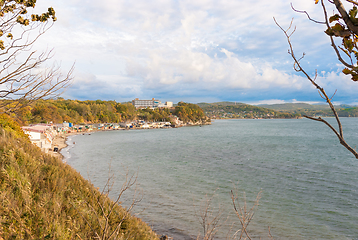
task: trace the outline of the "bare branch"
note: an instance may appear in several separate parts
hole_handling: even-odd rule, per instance
[[[207,194],[202,202],[199,207],[199,212],[195,211],[197,217],[202,227],[203,233],[203,240],[213,240],[217,232],[221,225],[221,223],[223,211],[220,206],[218,210],[214,212],[212,209],[212,201],[215,195],[215,193],[211,196],[209,198]],[[197,236],[197,240],[201,239],[200,238],[200,234]]]
[[[2,14],[0,18],[0,99],[0,113],[15,111],[22,107],[27,106],[23,103],[30,103],[42,98],[51,98],[57,96],[61,93],[71,84],[74,67],[72,66],[68,73],[63,76],[58,65],[54,65],[50,67],[43,65],[53,58],[52,50],[43,52],[39,52],[32,50],[34,43],[53,26],[54,22],[49,20],[50,12],[40,17],[46,17],[43,19],[31,20],[31,16],[24,11],[28,6],[22,1],[6,1],[0,10]],[[7,7],[11,7],[11,10],[3,10]],[[52,15],[53,21],[56,17]],[[13,100],[13,102],[3,100]]]
[[[303,116],[305,117],[313,120],[322,122],[324,123],[335,133],[339,140],[342,145],[347,149],[358,159],[358,154],[353,148],[348,145],[344,139],[343,134],[342,124],[341,123],[338,115],[333,104],[332,103],[332,98],[329,98],[324,89],[315,82],[306,72],[301,66],[298,60],[296,59],[288,32],[284,30],[283,29],[277,22],[275,19],[274,20],[277,25],[284,33],[286,37],[289,47],[289,51],[291,56],[299,71],[303,73],[307,78],[318,90],[320,95],[328,104],[335,117],[335,119],[338,125],[338,131],[331,125],[326,121],[320,118],[316,118],[307,116]]]
[[[273,236],[271,234],[271,230],[269,226],[268,228],[268,237],[272,240],[274,240]]]
[[[358,6],[358,2],[351,0],[345,0],[353,4]],[[333,3],[333,2],[332,1],[332,3]]]
[[[261,197],[261,191],[258,193],[255,201],[253,205],[249,210],[247,207],[246,195],[244,191],[243,195],[244,201],[243,199],[244,205],[240,207],[240,203],[238,200],[238,193],[236,188],[235,194],[231,189],[231,197],[233,205],[234,210],[240,222],[241,226],[242,227],[235,232],[234,237],[240,232],[240,234],[239,239],[243,239],[244,233],[248,239],[252,240],[251,237],[248,232],[247,228],[254,216],[256,210],[259,204],[259,200]]]
[[[292,3],[291,2],[291,7],[293,10],[294,11],[299,13],[303,13],[306,14],[306,15],[310,21],[320,24],[325,24],[325,22],[318,21],[311,18],[309,14],[308,15],[307,11],[302,11],[295,9]]]
[[[330,99],[331,101],[335,95],[337,91],[337,88],[334,93]]]
[[[102,240],[115,239],[119,236],[122,224],[131,217],[131,211],[133,208],[141,199],[137,199],[137,174],[130,175],[127,168],[126,172],[124,176],[124,181],[118,193],[116,193],[116,198],[113,202],[109,198],[109,194],[114,191],[113,187],[117,182],[114,174],[111,169],[111,165],[109,165],[109,168],[107,180],[102,189],[101,192],[97,191],[93,188],[91,190],[92,197],[95,199],[94,204],[86,201],[86,203],[90,210],[90,214],[88,213],[84,214],[80,212],[81,216],[85,219],[86,223],[92,230],[96,236],[96,238]],[[120,200],[125,192],[127,192],[131,187],[135,187],[133,197],[130,206],[124,209],[120,206]],[[97,223],[90,222],[89,219],[93,217],[94,214]],[[76,208],[78,212],[79,210]]]

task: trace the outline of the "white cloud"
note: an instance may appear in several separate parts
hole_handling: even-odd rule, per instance
[[[322,32],[324,28],[309,21],[304,14],[295,13],[290,7],[290,3],[284,0],[259,1],[225,0],[162,0],[144,1],[105,0],[99,4],[93,0],[67,0],[61,1],[50,0],[38,2],[39,12],[51,5],[55,8],[59,19],[54,26],[40,41],[38,46],[54,46],[57,53],[56,57],[65,67],[76,61],[76,76],[74,87],[86,84],[93,86],[100,84],[99,91],[109,91],[123,87],[127,92],[118,91],[118,98],[129,93],[138,95],[153,94],[165,94],[165,91],[178,91],[188,98],[200,93],[202,98],[211,99],[214,94],[226,97],[226,92],[238,91],[243,96],[254,93],[256,89],[267,93],[282,94],[278,89],[285,89],[285,92],[305,93],[314,89],[303,76],[296,75],[292,68],[292,61],[287,54],[287,43],[283,34],[274,23],[272,17],[276,18],[284,28],[288,26],[291,18],[295,17],[295,23],[298,27],[293,42],[297,53],[305,51],[307,55],[306,60],[314,64],[305,64],[311,72],[316,66],[321,73],[322,83],[329,88],[343,88],[342,92],[351,93],[356,89],[354,83],[343,83],[340,79],[345,77],[337,72],[337,66],[323,67],[328,63],[334,62],[327,38]],[[300,10],[306,10],[317,20],[323,16],[320,7],[310,0],[293,0],[293,5]],[[90,78],[86,83],[80,78]],[[73,97],[76,98],[76,91],[72,91]],[[91,96],[97,93],[91,89]],[[273,99],[278,96],[264,96]]]
[[[300,89],[304,84],[301,78],[283,73],[273,68],[268,64],[262,64],[262,66],[256,66],[249,62],[242,61],[234,53],[224,49],[220,50],[226,55],[220,58],[216,56],[212,57],[202,52],[195,52],[184,49],[177,51],[168,52],[155,50],[147,52],[149,56],[147,62],[137,62],[133,59],[129,59],[127,63],[127,71],[129,75],[143,78],[147,84],[153,87],[160,87],[161,84],[174,84],[181,82],[189,84],[201,82],[203,89],[234,88],[252,89],[254,88],[261,89],[279,86]]]

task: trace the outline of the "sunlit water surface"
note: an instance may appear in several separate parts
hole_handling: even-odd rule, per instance
[[[205,196],[213,197],[212,208],[215,214],[219,208],[223,211],[222,224],[217,234],[217,239],[225,239],[229,231],[231,235],[238,229],[238,220],[234,213],[230,195],[230,191],[237,187],[241,203],[244,190],[248,206],[251,206],[258,192],[262,191],[260,203],[249,229],[253,237],[267,239],[269,225],[272,235],[277,239],[358,239],[358,160],[340,145],[335,135],[323,124],[304,119],[296,120],[217,120],[210,126],[169,129],[137,130],[100,132],[84,135],[71,136],[68,140],[69,146],[62,151],[66,161],[97,187],[103,188],[108,178],[109,167],[115,175],[119,184],[111,191],[111,197],[115,198],[127,168],[130,174],[137,173],[139,186],[142,199],[134,209],[135,213],[160,233],[172,235],[176,239],[188,239],[193,238],[202,232],[198,217]],[[358,118],[344,118],[343,120],[345,138],[354,147],[358,142]],[[132,188],[122,199],[124,205],[129,205],[134,192]]]

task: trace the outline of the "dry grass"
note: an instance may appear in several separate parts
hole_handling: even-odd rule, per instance
[[[14,123],[9,119],[10,124],[6,124],[6,121],[2,119],[1,125],[6,128],[0,127],[0,238],[9,239],[98,239],[97,233],[101,232],[102,227],[101,223],[107,222],[107,230],[115,229],[115,236],[109,239],[158,239],[155,233],[141,220],[128,214],[128,210],[111,201],[106,194],[102,194],[97,190],[77,172],[57,158],[44,154],[23,137],[16,127],[11,127]],[[105,213],[112,211],[110,215]],[[81,217],[84,213],[86,218]],[[99,200],[102,204],[98,205]]]

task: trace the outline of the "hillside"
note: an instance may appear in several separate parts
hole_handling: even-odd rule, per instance
[[[31,144],[18,125],[5,115],[0,115],[0,122],[0,233],[0,239],[106,239],[111,234],[119,239],[158,239],[155,233],[143,222],[139,219],[130,215],[127,210],[111,201],[106,194],[101,194],[94,186],[68,165],[57,158],[41,152],[40,149]]]
[[[295,118],[307,115],[310,116],[314,116],[333,117],[333,114],[328,105],[321,104],[317,105],[313,105],[305,103],[296,103],[274,104],[263,104],[256,106],[242,103],[232,102],[218,102],[214,103],[200,103],[198,104],[203,110],[208,117],[215,118],[285,118]],[[335,107],[337,112],[340,117],[358,117],[358,107],[346,105],[339,105]]]
[[[271,109],[278,111],[286,111],[305,110],[307,111],[312,110],[329,110],[329,106],[327,104],[323,104],[313,105],[305,103],[286,103],[282,104],[262,104],[258,105],[258,106]]]
[[[219,102],[215,103],[197,103],[203,110],[208,117],[215,118],[243,118],[247,119],[258,118],[295,118],[300,117],[300,114],[293,113],[289,112],[278,111],[271,109],[261,107],[242,103],[224,102]]]
[[[328,116],[332,118],[333,114],[328,105],[326,104],[313,105],[304,103],[286,103],[284,104],[261,105],[258,106],[260,106],[278,111],[283,111],[295,114],[307,115],[312,116]],[[337,112],[340,117],[358,117],[358,108],[354,106],[346,105],[336,105],[335,107]]]
[[[44,123],[51,122],[56,123],[69,122],[77,124],[98,123],[108,123],[129,122],[135,120],[142,120],[152,122],[162,121],[171,122],[173,115],[178,115],[181,121],[186,122],[190,121],[194,123],[206,121],[206,117],[201,108],[195,104],[191,104],[180,102],[176,107],[170,108],[160,108],[152,109],[148,108],[142,109],[137,109],[130,103],[119,103],[115,101],[105,101],[99,100],[93,101],[65,100],[60,98],[56,100],[40,100],[25,106],[16,112],[16,118],[19,123],[23,125],[28,125],[34,123]]]

